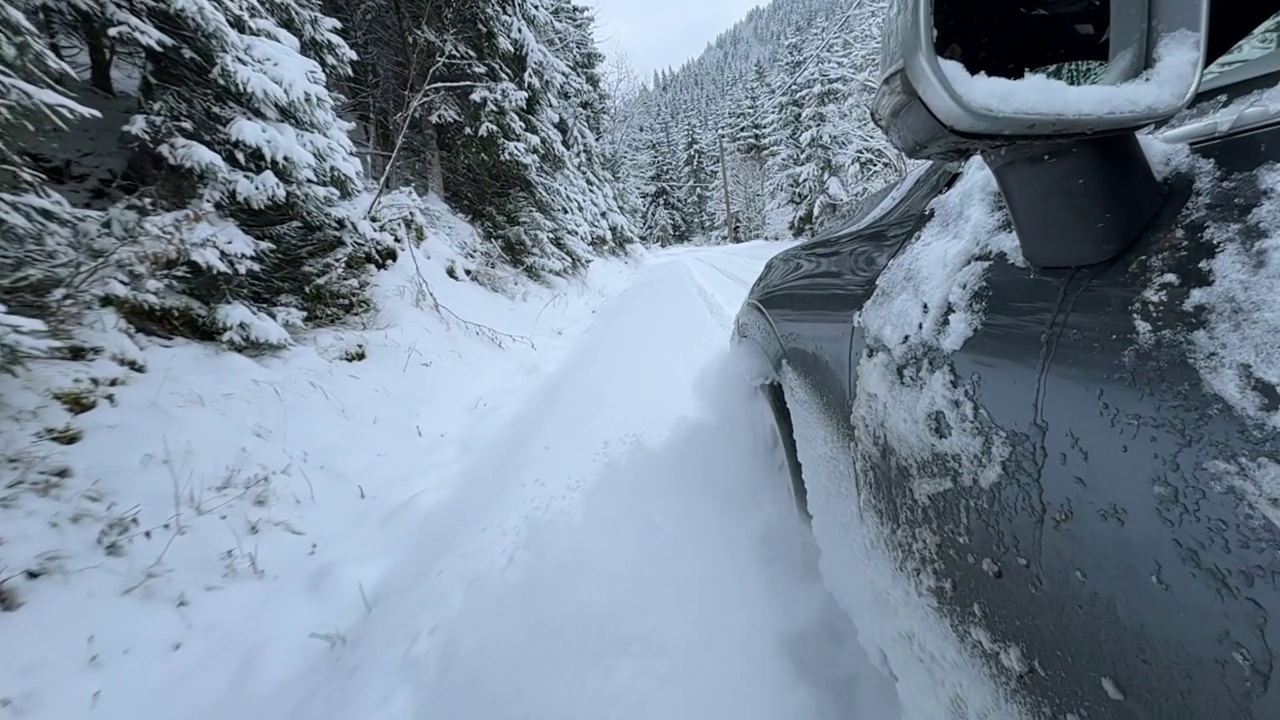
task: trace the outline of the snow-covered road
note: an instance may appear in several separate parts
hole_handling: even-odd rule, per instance
[[[861,561],[846,554],[820,553],[792,508],[780,451],[765,408],[728,349],[731,323],[751,283],[780,243],[670,250],[599,262],[582,278],[498,294],[457,273],[450,239],[468,230],[459,223],[405,256],[375,284],[378,312],[367,328],[331,328],[277,355],[252,358],[193,343],[153,341],[104,323],[99,335],[111,354],[71,378],[62,364],[43,368],[46,386],[5,384],[2,390],[35,422],[76,428],[84,438],[60,451],[60,484],[0,492],[0,578],[6,583],[0,637],[0,719],[186,720],[449,720],[757,718],[896,720],[901,714],[894,684],[871,666],[848,619],[880,612],[858,598],[869,581],[829,576]],[[48,399],[66,386],[110,390],[91,411],[73,415]],[[842,528],[839,512],[814,527]],[[873,628],[878,647],[898,642]],[[840,607],[826,588],[842,589]]]
[[[632,286],[601,308],[558,365],[505,425],[471,448],[450,495],[423,514],[417,530],[406,537],[382,584],[368,593],[371,611],[336,644],[279,684],[219,704],[210,717],[491,719],[572,718],[889,718],[895,716],[894,688],[868,664],[849,621],[835,605],[818,577],[812,547],[789,506],[781,462],[764,409],[730,366],[727,338],[734,313],[759,269],[778,245],[663,253],[648,263]]]

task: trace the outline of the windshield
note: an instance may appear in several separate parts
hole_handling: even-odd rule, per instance
[[[1280,35],[1280,12],[1263,22],[1251,33],[1233,46],[1230,50],[1206,67],[1202,76],[1202,87],[1209,89],[1245,80],[1280,69],[1280,57],[1276,52]]]

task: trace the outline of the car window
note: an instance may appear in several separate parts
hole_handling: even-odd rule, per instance
[[[873,223],[893,209],[920,181],[938,163],[928,162],[920,162],[898,181],[886,184],[862,200],[855,211],[831,231],[823,233],[820,237],[829,237],[847,235]]]
[[[1262,23],[1251,33],[1221,57],[1206,67],[1202,76],[1202,85],[1212,87],[1224,85],[1227,78],[1234,80],[1244,80],[1277,69],[1279,57],[1276,53],[1280,36],[1280,12]]]
[[[1280,12],[1255,27],[1253,31],[1205,69],[1197,101],[1169,121],[1160,132],[1161,139],[1167,143],[1196,145],[1230,133],[1238,133],[1273,125],[1280,114],[1280,49]]]

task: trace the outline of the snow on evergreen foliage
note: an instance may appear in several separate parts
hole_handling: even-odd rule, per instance
[[[726,239],[724,182],[718,161],[718,143],[723,138],[736,241],[811,236],[847,214],[860,198],[906,173],[908,163],[873,127],[866,108],[874,91],[880,32],[886,0],[773,0],[721,35],[703,55],[674,70],[660,70],[621,111],[633,121],[613,123],[611,145],[625,147],[625,195],[637,195],[644,210],[643,240],[657,244]]]
[[[53,321],[74,315],[68,297],[101,298],[142,331],[217,341],[239,348],[281,346],[299,329],[343,321],[368,310],[367,282],[409,240],[378,219],[380,204],[438,196],[475,224],[481,241],[470,260],[496,283],[511,269],[535,278],[579,272],[596,255],[618,251],[639,239],[660,244],[726,238],[725,184],[733,209],[733,240],[811,235],[837,218],[861,196],[906,168],[870,124],[866,113],[884,0],[779,0],[756,10],[679,71],[662,71],[647,87],[608,67],[594,42],[591,11],[571,0],[355,0],[4,0],[4,126],[27,129],[5,144],[4,221],[15,228],[3,251],[5,364]],[[92,93],[115,97],[113,111],[136,102],[119,140],[128,169],[110,175],[91,210],[69,184],[82,158],[48,157],[29,165],[46,134],[101,103]],[[51,47],[87,60],[87,77],[67,83],[68,69]],[[124,58],[137,78],[118,80]]]
[[[157,197],[162,206],[191,213],[184,247],[172,247],[163,257],[169,281],[176,303],[155,292],[125,293],[117,301],[127,317],[177,315],[166,319],[237,347],[286,344],[289,324],[333,321],[365,309],[362,282],[350,271],[352,259],[378,256],[378,247],[341,209],[363,186],[363,174],[347,134],[352,125],[341,120],[327,78],[346,74],[354,54],[334,32],[334,24],[306,0],[164,0],[154,7],[150,18],[167,39],[149,58],[149,74],[143,85],[140,110],[126,130],[155,164]]]
[[[510,276],[499,265],[536,278],[578,272],[596,255],[619,251],[636,240],[629,213],[615,191],[618,168],[600,141],[614,104],[602,85],[590,11],[570,0],[492,0],[441,4],[432,0],[55,0],[0,0],[0,132],[0,201],[5,243],[1,249],[0,365],[11,365],[21,353],[44,352],[52,320],[74,327],[71,285],[80,297],[104,301],[142,332],[217,341],[238,349],[283,347],[296,330],[343,321],[368,311],[367,282],[409,242],[405,223],[385,221],[383,204],[395,202],[397,217],[432,222],[429,212],[405,212],[405,203],[428,203],[427,193],[442,197],[477,226],[484,243],[470,258],[495,284]],[[130,118],[119,130],[119,170],[102,171],[110,162],[67,148],[103,130],[74,120],[106,105]],[[82,140],[65,146],[47,143],[61,122]],[[76,79],[65,61],[74,58],[85,75]],[[99,184],[83,193],[87,176]]]
[[[470,112],[479,113],[482,128],[493,129],[459,139],[464,147],[479,145],[478,154],[491,154],[486,146],[497,146],[493,161],[504,169],[510,185],[498,189],[466,167],[457,168],[454,176],[468,199],[464,210],[477,219],[483,229],[494,235],[515,264],[536,275],[579,271],[593,254],[634,242],[634,235],[619,206],[597,144],[605,107],[598,69],[602,59],[592,40],[591,17],[585,8],[563,0],[522,0],[500,4],[494,9],[492,42],[499,48],[498,62],[491,64],[487,74],[496,81],[481,85],[469,96]]]
[[[36,29],[9,0],[0,0],[0,370],[14,367],[26,357],[51,351],[50,324],[60,320],[65,306],[75,301],[66,288],[81,269],[81,225],[92,220],[92,214],[75,208],[45,186],[43,179],[25,159],[25,153],[41,138],[64,130],[68,122],[95,113],[72,99],[58,84],[70,79],[71,71],[41,43]]]
[[[451,3],[381,0],[329,1],[326,7],[343,22],[361,59],[343,89],[363,127],[375,171],[388,174],[381,159],[396,152],[401,168],[418,168],[417,178],[393,169],[394,180],[443,196],[450,205],[471,219],[511,265],[534,277],[577,272],[593,255],[622,248],[636,240],[627,211],[615,193],[616,179],[600,140],[612,104],[600,81],[601,56],[594,43],[590,11],[569,0],[499,0]],[[401,25],[419,28],[411,37],[396,32]]]
[[[622,163],[603,135],[618,101],[606,91],[588,9],[566,0],[0,0],[0,371],[12,374],[0,386],[6,422],[0,430],[0,510],[35,518],[29,503],[50,506],[49,538],[83,534],[90,518],[103,524],[96,543],[110,558],[135,537],[152,538],[136,511],[114,506],[119,490],[154,498],[157,486],[130,473],[159,455],[134,456],[115,469],[91,462],[72,472],[73,445],[110,447],[120,416],[82,415],[118,401],[135,417],[141,406],[119,389],[147,373],[147,353],[185,361],[192,370],[171,378],[166,367],[149,399],[160,420],[142,446],[161,444],[169,470],[167,423],[228,415],[187,412],[186,395],[207,392],[224,380],[258,384],[255,372],[271,364],[323,378],[339,377],[382,393],[338,364],[366,360],[367,348],[346,340],[393,316],[420,330],[425,312],[501,347],[514,337],[455,314],[438,299],[481,298],[475,307],[506,311],[513,306],[486,291],[530,292],[530,277],[563,287],[554,276],[579,272],[596,256],[627,251],[636,240],[630,199],[615,192]],[[64,570],[62,548],[16,547],[11,533],[0,539],[0,612],[19,612],[27,600],[14,587]],[[265,362],[250,362],[216,350],[272,351],[305,341]],[[255,554],[224,553],[229,574],[242,562],[260,578]],[[157,559],[124,595],[170,571]],[[188,531],[180,513],[159,523],[175,537]],[[219,429],[231,443],[207,456],[237,448],[240,425]],[[161,387],[185,397],[162,410]],[[325,403],[336,402],[319,383],[303,378]],[[268,492],[251,479],[234,502],[254,493]],[[408,359],[420,355],[415,329]],[[194,431],[204,451],[211,434]],[[171,511],[153,504],[144,513]]]

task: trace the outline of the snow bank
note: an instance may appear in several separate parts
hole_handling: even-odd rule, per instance
[[[431,236],[377,279],[373,291],[380,309],[365,327],[317,332],[278,354],[251,358],[197,343],[130,336],[110,314],[102,314],[71,351],[80,362],[41,361],[20,377],[0,379],[0,601],[0,715],[37,718],[120,717],[170,720],[230,694],[278,683],[306,659],[344,641],[339,631],[369,612],[372,594],[422,510],[453,491],[451,471],[468,452],[455,438],[478,434],[514,411],[532,378],[549,370],[570,337],[591,320],[593,308],[628,283],[635,269],[624,261],[600,261],[583,281],[563,281],[550,288],[506,283],[509,297],[495,293],[470,279],[483,273],[459,249],[474,241],[456,219]]]
[[[1188,31],[1178,31],[1164,36],[1156,47],[1156,64],[1134,79],[1112,85],[1075,85],[1040,74],[1030,74],[1019,80],[970,74],[958,61],[939,58],[944,76],[969,105],[980,110],[1007,115],[1016,114],[1074,117],[1139,113],[1180,107],[1197,82],[1201,67],[1199,35]]]

